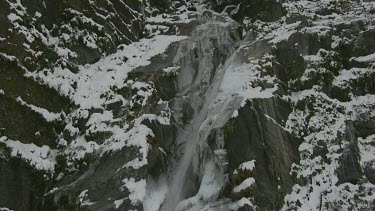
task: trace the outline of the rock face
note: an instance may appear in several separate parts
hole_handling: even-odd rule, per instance
[[[0,188],[0,210],[143,210],[147,211],[198,210],[374,210],[375,190],[375,90],[374,1],[316,1],[236,0],[172,1],[168,0],[60,1],[37,1],[7,0],[0,2]]]
[[[258,0],[210,0],[210,2],[215,10],[219,12],[224,12],[228,13],[231,17],[237,21],[242,22],[244,19],[254,21],[259,20],[268,22],[277,20],[284,15],[285,12],[282,6],[281,1],[273,0],[268,0],[264,1]]]
[[[293,182],[289,174],[289,170],[292,164],[299,162],[299,156],[298,147],[301,142],[301,140],[293,136],[283,128],[281,124],[287,120],[286,114],[291,113],[288,104],[277,98],[256,100],[248,103],[238,111],[238,117],[229,121],[225,127],[224,133],[226,148],[228,151],[228,168],[229,172],[233,172],[242,164],[252,160],[256,160],[253,176],[256,182],[255,191],[251,194],[255,194],[255,202],[258,206],[268,210],[277,210],[281,208],[283,204],[283,199],[286,193],[290,192]],[[238,183],[238,175],[232,173],[231,178],[233,182],[230,187],[234,188]]]

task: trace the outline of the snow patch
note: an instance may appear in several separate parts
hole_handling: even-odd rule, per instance
[[[49,147],[45,145],[41,147],[39,147],[32,143],[30,144],[26,144],[22,143],[19,141],[15,141],[11,140],[6,137],[0,137],[0,143],[4,143],[5,145],[11,149],[11,156],[14,157],[19,157],[23,159],[28,162],[32,166],[39,170],[43,170],[53,172],[55,167],[56,162],[55,160],[57,153],[57,151],[52,149]]]
[[[239,185],[233,188],[233,192],[236,193],[242,192],[241,191],[251,187],[254,183],[255,185],[255,179],[251,177],[249,178],[248,178],[245,180]]]
[[[129,198],[132,204],[136,204],[143,201],[146,195],[146,180],[142,179],[142,180],[137,181],[133,178],[127,179],[129,178],[127,178],[123,180],[124,186],[123,184],[122,190],[125,186],[126,188],[130,192],[129,194]]]

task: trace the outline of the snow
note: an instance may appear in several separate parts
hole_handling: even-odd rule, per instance
[[[304,141],[299,148],[301,158],[300,165],[293,164],[291,173],[297,173],[297,178],[310,178],[310,182],[305,186],[294,185],[292,193],[286,196],[283,210],[287,210],[298,207],[303,210],[314,210],[326,201],[328,203],[340,203],[342,208],[349,207],[358,202],[353,201],[354,195],[358,193],[367,193],[374,190],[374,186],[367,183],[364,190],[360,190],[358,186],[346,183],[338,186],[336,184],[338,180],[336,171],[340,165],[339,158],[342,152],[342,144],[346,144],[344,139],[337,143],[338,134],[345,134],[346,122],[349,119],[354,121],[363,118],[362,113],[371,116],[375,116],[373,110],[374,96],[370,95],[356,97],[348,102],[342,102],[330,98],[320,91],[320,87],[316,86],[310,90],[306,90],[296,93],[292,93],[291,100],[295,102],[313,97],[314,101],[314,113],[308,113],[308,110],[300,111],[296,110],[291,113],[286,124],[286,128],[295,133],[296,131],[305,130],[308,134],[302,134]],[[365,165],[374,158],[374,151],[372,146],[366,144],[367,140],[371,142],[371,137],[365,140],[359,139],[359,146],[362,158],[361,165]],[[311,156],[318,141],[323,141],[327,144],[328,154],[326,155],[330,162],[328,163],[320,156],[315,157]],[[366,203],[370,203],[374,196],[367,196],[361,199],[363,203],[359,206],[367,207]],[[295,204],[298,200],[303,206],[299,207]],[[338,112],[337,107],[341,107],[342,111]],[[310,117],[309,121],[306,121],[308,115]],[[349,185],[350,190],[346,190]],[[331,193],[326,191],[331,189]]]
[[[103,150],[102,155],[107,152],[116,151],[121,149],[126,146],[130,147],[131,146],[138,147],[141,157],[135,158],[131,161],[124,165],[124,168],[131,168],[138,169],[147,164],[147,158],[149,147],[147,141],[147,136],[154,136],[151,129],[141,124],[137,124],[133,127],[127,131],[117,126],[113,127],[113,133],[112,137],[105,141],[102,147]]]
[[[0,211],[13,211],[13,210],[8,208],[2,207],[0,207]]]
[[[88,142],[87,142],[85,138],[81,136],[79,136],[69,144],[68,148],[67,149],[66,148],[64,153],[72,157],[77,160],[84,158],[84,157],[87,153],[91,153],[95,152],[100,149],[100,147],[97,143],[92,141]]]
[[[194,12],[186,10],[186,6],[184,5],[179,8],[177,8],[177,11],[173,14],[159,14],[155,16],[151,17],[147,17],[146,20],[147,23],[152,23],[153,25],[158,24],[167,23],[171,24],[172,23],[176,24],[181,23],[188,23],[196,19],[192,18],[189,18],[189,15],[193,14],[197,14],[197,12]]]
[[[142,180],[137,181],[133,178],[127,179],[129,178],[127,178],[123,180],[124,186],[123,184],[123,188],[125,187],[128,189],[129,193],[129,198],[132,204],[136,204],[143,201],[146,195],[146,180],[142,179]]]
[[[246,179],[241,183],[241,184],[233,188],[233,192],[236,193],[242,192],[241,191],[251,187],[254,183],[255,185],[255,179],[251,177]]]
[[[146,119],[158,121],[162,124],[169,124],[169,116],[146,114],[137,117],[132,121],[115,125],[123,119],[114,119],[114,112],[105,110],[109,103],[120,101],[124,107],[136,103],[145,107],[155,90],[151,82],[127,81],[127,74],[138,67],[149,65],[154,56],[164,53],[171,43],[181,41],[187,37],[173,36],[157,35],[157,36],[127,45],[121,45],[116,53],[105,57],[93,64],[80,65],[78,73],[73,73],[68,69],[60,67],[25,73],[29,76],[57,90],[62,94],[69,97],[79,108],[67,116],[62,113],[52,113],[45,109],[28,104],[18,97],[19,102],[40,114],[48,121],[61,120],[62,116],[66,122],[66,129],[74,139],[69,143],[61,138],[58,145],[67,147],[62,151],[68,158],[81,159],[88,153],[109,153],[127,147],[135,147],[139,149],[139,155],[121,167],[136,170],[146,165],[149,146],[147,136],[155,136],[150,129],[141,123]],[[310,177],[312,182],[305,187],[295,185],[292,192],[286,197],[286,201],[292,203],[298,200],[303,204],[301,210],[317,210],[321,200],[328,202],[336,202],[340,196],[354,198],[353,192],[358,192],[358,186],[345,184],[336,187],[337,177],[335,172],[339,164],[337,160],[341,146],[336,143],[338,134],[345,132],[345,120],[356,120],[375,116],[374,106],[375,99],[374,95],[354,96],[350,102],[341,102],[330,98],[322,92],[321,87],[316,86],[309,90],[292,93],[290,97],[285,97],[294,105],[300,101],[312,98],[316,99],[316,104],[322,103],[313,114],[306,108],[302,110],[294,109],[284,127],[304,140],[299,148],[302,163],[293,165],[291,173],[297,173],[297,178]],[[219,122],[222,114],[229,110],[229,117],[237,117],[239,113],[236,101],[240,97],[242,107],[250,99],[273,97],[278,89],[278,79],[271,75],[264,76],[264,68],[255,57],[248,62],[239,64],[234,62],[228,67],[223,64],[224,75],[218,86],[211,86],[218,92],[213,101],[226,103],[214,105],[223,109],[216,113],[209,111],[209,117],[202,125],[201,130],[209,128],[212,122]],[[309,23],[309,27],[302,28],[301,22],[285,25],[285,17],[280,21],[268,23],[244,21],[261,29],[255,40],[263,39],[271,44],[287,40],[292,35],[302,29],[302,33],[316,33],[320,36],[324,36],[338,24],[349,24],[359,18],[346,17],[342,15],[334,14],[327,17],[316,15],[316,21]],[[35,38],[39,38],[50,47],[62,58],[77,58],[77,53],[68,48],[61,47],[61,43],[73,40],[75,35],[83,36],[85,45],[93,49],[98,49],[96,34],[86,34],[80,31],[75,32],[69,24],[63,27],[69,33],[53,38],[46,28],[42,33],[27,29],[20,25],[26,10],[19,0],[14,3],[9,3],[13,12],[7,16],[17,31],[24,34],[30,44]],[[58,153],[47,146],[41,147],[1,138],[0,141],[12,149],[12,156],[20,156],[39,169],[53,169],[54,157]],[[134,205],[145,200],[144,209],[150,211],[159,209],[167,194],[168,186],[162,183],[157,190],[146,191],[146,180],[131,179],[123,179],[124,187],[130,191],[129,198]],[[198,204],[200,200],[209,201],[214,199],[224,182],[218,183],[218,174],[210,164],[207,164],[199,193],[188,202]],[[184,6],[174,14],[147,18],[146,22],[151,23],[145,27],[150,31],[157,30],[156,34],[160,34],[170,29],[167,25],[192,21],[188,16],[195,13],[183,12]],[[310,17],[321,7],[329,5],[331,0],[322,1],[302,1],[283,3],[288,10]],[[332,85],[345,86],[352,81],[373,72],[373,69],[353,68],[349,70],[341,70]],[[375,152],[373,148],[374,136],[358,139],[362,166],[374,161]],[[322,156],[311,158],[316,142],[324,140],[329,151],[327,157],[332,160],[332,164],[323,164]],[[109,132],[114,134],[105,140],[103,145],[87,141],[84,136],[96,132]],[[100,30],[104,27],[75,10],[68,11],[77,15],[72,21],[92,26]],[[130,102],[114,91],[127,86],[138,91]],[[248,178],[232,190],[237,193],[254,185],[254,178]],[[235,210],[245,205],[249,205],[255,208],[250,198],[244,198],[230,205]],[[241,164],[237,170],[253,171],[255,167],[255,159]],[[375,53],[352,59],[358,62],[375,62]],[[74,122],[76,118],[87,120],[86,131],[80,131]],[[79,194],[79,202],[83,205],[92,205],[90,201],[85,199],[89,192],[85,190]],[[319,62],[322,58],[318,55],[304,55],[306,62]],[[181,67],[174,66],[163,69],[167,73],[177,73]],[[114,206],[118,209],[127,198],[114,200]],[[315,70],[312,68],[306,71],[301,81],[308,80],[308,74]],[[370,192],[375,188],[368,183],[364,183],[365,189]],[[0,54],[6,59],[17,61],[12,55]],[[266,118],[284,128],[270,116],[265,114]],[[311,176],[324,168],[324,172],[316,176]],[[375,197],[365,195],[366,200],[371,201]],[[96,14],[105,20],[112,17]],[[36,56],[43,56],[42,52],[32,52]],[[25,43],[24,47],[31,51],[29,44]],[[38,12],[34,13],[37,18],[43,16]],[[336,112],[338,107],[343,108],[343,112]],[[332,189],[332,193],[324,194],[328,189]],[[345,205],[351,204],[348,199]],[[4,94],[4,90],[0,90],[0,94]],[[346,186],[350,192],[345,191]],[[331,45],[335,47],[336,42]],[[314,190],[310,191],[311,186]]]
[[[42,17],[42,14],[37,11],[36,11],[34,16],[38,18]]]
[[[126,199],[127,198],[123,199],[117,200],[114,201],[115,209],[118,209],[123,203]]]
[[[41,170],[53,172],[54,171],[55,163],[56,165],[55,159],[57,152],[56,150],[50,149],[51,148],[45,145],[41,147],[39,147],[32,143],[30,144],[25,144],[18,141],[14,141],[9,139],[8,138],[3,136],[4,137],[0,137],[0,143],[4,143],[8,147],[11,149],[11,156],[14,157],[20,157],[29,163],[30,165],[35,167],[36,169]]]
[[[52,122],[56,121],[61,120],[61,117],[62,113],[55,113],[51,112],[46,109],[42,108],[29,104],[24,101],[23,101],[21,97],[18,97],[17,100],[22,105],[26,106],[35,112],[41,114],[47,122]]]
[[[163,71],[167,73],[177,73],[180,68],[179,66],[171,66],[173,67],[164,68]]]
[[[105,111],[102,113],[93,113],[90,117],[86,124],[86,126],[88,127],[88,131],[87,129],[86,134],[94,133],[96,132],[111,131],[111,128],[104,122],[112,122],[117,120],[113,118],[113,114],[112,111]]]
[[[6,60],[13,61],[18,61],[18,59],[14,56],[3,53],[0,53],[0,56],[6,59]]]
[[[375,134],[373,134],[364,139],[362,138],[358,138],[359,143],[359,147],[361,154],[361,166],[364,167],[369,163],[371,164],[374,169],[375,167]]]
[[[132,88],[138,90],[137,95],[142,97],[134,101],[144,106],[154,91],[150,84],[139,82],[126,81],[127,73],[140,66],[145,66],[150,64],[150,59],[159,54],[163,53],[171,43],[186,39],[184,36],[167,36],[161,35],[148,39],[144,39],[129,45],[121,45],[116,53],[103,58],[96,63],[79,66],[80,72],[74,73],[67,69],[57,67],[51,70],[47,69],[37,72],[27,72],[26,76],[31,77],[57,90],[62,94],[71,98],[79,107],[76,111],[68,115],[65,128],[73,136],[80,134],[79,129],[73,126],[72,120],[76,118],[88,118],[87,125],[86,135],[97,132],[109,132],[114,134],[103,142],[102,146],[94,142],[87,142],[83,136],[76,137],[67,147],[64,152],[71,160],[81,159],[88,153],[93,153],[100,150],[101,155],[127,147],[133,146],[138,147],[141,155],[123,166],[123,168],[129,168],[138,169],[147,164],[147,157],[148,149],[147,136],[153,136],[152,130],[139,123],[146,118],[158,120],[163,124],[169,124],[169,119],[168,115],[163,118],[155,115],[145,115],[136,120],[132,128],[127,124],[120,126],[111,123],[117,121],[110,110],[96,113],[89,115],[88,110],[92,108],[104,109],[108,103],[114,102],[116,99],[121,100],[124,104],[129,103],[130,105],[135,102],[128,102],[120,95],[112,90],[119,89],[128,85]],[[32,107],[35,110],[44,115],[46,119],[52,120],[53,115],[42,108]],[[58,48],[60,56],[71,54],[69,49]],[[58,43],[58,38],[49,37],[49,44],[52,45]]]
[[[229,66],[225,73],[220,89],[220,96],[227,96],[240,95],[243,99],[242,106],[248,99],[261,98],[269,98],[273,96],[273,92],[274,92],[279,88],[276,86],[269,88],[264,89],[258,85],[260,81],[266,80],[264,81],[272,83],[276,78],[270,76],[260,77],[261,72],[260,69],[261,67],[259,65],[252,63],[237,65],[233,65]]]
[[[13,13],[11,13],[7,16],[8,18],[11,22],[22,21],[24,20],[19,16]]]
[[[239,116],[239,114],[238,110],[235,110],[232,115],[232,118],[235,118]]]
[[[288,40],[291,35],[297,32],[297,30],[295,30],[296,27],[302,23],[299,20],[298,22],[286,25],[283,25],[275,30],[274,30],[264,38],[266,39],[270,39],[269,43],[275,44],[285,40]]]
[[[257,161],[253,160],[250,160],[252,161],[245,162],[241,164],[241,165],[237,168],[243,170],[247,170],[251,171],[254,170],[255,166],[255,162]]]
[[[343,87],[347,86],[347,84],[355,79],[363,77],[366,74],[375,73],[374,69],[360,68],[352,68],[349,70],[342,70],[338,76],[336,76],[332,84],[336,86]]]
[[[255,210],[256,210],[256,208],[251,201],[247,198],[244,197],[242,198],[238,201],[233,204],[229,207],[231,211],[232,210],[238,210],[240,208],[246,206],[244,205],[249,205],[251,207]]]
[[[375,53],[365,56],[358,57],[354,59],[355,61],[360,62],[364,62],[368,63],[371,62],[375,62]]]
[[[103,96],[112,95],[114,94],[111,88],[116,87],[120,88],[125,86],[125,80],[127,77],[127,73],[136,68],[142,66],[150,65],[150,59],[159,54],[163,53],[171,43],[187,39],[183,36],[172,36],[160,35],[150,39],[143,39],[138,42],[133,43],[129,45],[122,45],[120,49],[114,54],[103,58],[95,64],[84,65],[79,67],[80,71],[76,74],[74,74],[67,69],[56,68],[52,71],[47,69],[43,72],[28,73],[27,76],[33,77],[58,90],[64,95],[68,96],[75,102],[80,105],[82,109],[97,108],[103,108],[106,100]],[[73,84],[77,84],[77,88],[73,88]]]
[[[94,204],[95,204],[95,202],[91,202],[88,198],[88,190],[85,190],[81,192],[78,196],[78,201],[81,207],[82,206],[90,206]]]

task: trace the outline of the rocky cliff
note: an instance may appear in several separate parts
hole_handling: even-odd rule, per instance
[[[375,210],[375,21],[375,1],[327,0],[323,1],[293,0],[177,0],[117,0],[47,1],[4,0],[0,2],[0,163],[0,210],[143,210],[147,211],[204,210]]]

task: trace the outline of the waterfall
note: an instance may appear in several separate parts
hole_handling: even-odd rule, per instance
[[[180,65],[181,69],[179,73],[178,83],[179,93],[174,102],[175,106],[173,109],[177,114],[181,112],[181,105],[188,104],[194,112],[192,116],[186,124],[178,129],[178,133],[176,144],[183,145],[182,158],[176,162],[178,163],[168,177],[169,185],[169,189],[165,199],[159,210],[165,211],[182,210],[187,210],[199,202],[199,200],[207,201],[214,200],[218,197],[225,182],[223,169],[217,161],[222,159],[224,153],[219,153],[219,159],[215,158],[215,149],[211,149],[206,142],[207,139],[213,129],[223,126],[226,121],[230,118],[234,110],[234,107],[238,107],[241,101],[235,97],[214,109],[212,107],[212,103],[220,89],[221,84],[225,70],[225,63],[229,60],[233,59],[235,53],[241,39],[239,24],[226,18],[219,16],[214,16],[205,23],[199,26],[194,32],[191,38],[181,43],[177,54],[175,58],[175,63]]]

